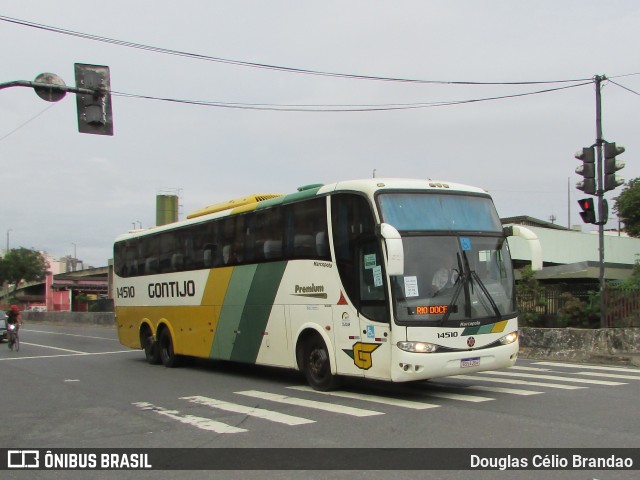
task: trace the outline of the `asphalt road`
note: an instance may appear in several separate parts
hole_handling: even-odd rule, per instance
[[[240,447],[369,448],[373,447],[504,448],[640,448],[640,416],[637,409],[640,396],[640,370],[620,367],[520,360],[516,367],[497,372],[447,378],[413,384],[348,382],[343,389],[330,395],[308,390],[302,375],[292,371],[199,360],[176,370],[147,364],[141,351],[132,351],[120,345],[114,329],[103,327],[55,326],[28,323],[21,331],[21,351],[9,352],[6,342],[0,345],[2,421],[0,448],[61,448]],[[603,479],[632,478],[635,472],[550,471],[538,472],[500,472],[506,478],[558,478]],[[7,472],[21,478],[86,478],[78,472]],[[435,473],[433,478],[495,478],[496,472],[446,472]],[[342,472],[345,478],[389,478],[389,472]],[[120,478],[159,478],[159,472],[119,472]],[[218,478],[264,478],[255,472],[226,472]],[[299,472],[270,472],[270,478],[298,478]],[[429,478],[426,472],[403,472],[403,478]],[[316,478],[344,478],[339,472],[323,472]],[[201,472],[184,472],[180,478],[202,478]],[[96,473],[92,476],[110,475],[114,472]]]

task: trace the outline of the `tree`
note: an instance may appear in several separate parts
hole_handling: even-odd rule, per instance
[[[640,289],[640,259],[636,259],[632,272],[631,276],[625,279],[621,282],[620,286],[624,288],[635,289]]]
[[[10,284],[14,284],[13,293],[17,290],[19,283],[23,280],[28,282],[37,281],[44,279],[48,266],[43,256],[38,252],[21,247],[17,249],[13,249],[8,252],[4,258],[0,260],[0,285],[6,281]]]
[[[624,230],[632,237],[640,237],[640,176],[626,183],[621,193],[615,200],[615,205],[614,209],[619,215],[625,226]]]
[[[516,295],[518,303],[519,316],[519,320],[523,326],[534,327],[540,327],[544,326],[544,321],[541,317],[541,313],[546,305],[544,289],[539,283],[530,265],[526,265],[521,271],[521,278],[516,285]]]

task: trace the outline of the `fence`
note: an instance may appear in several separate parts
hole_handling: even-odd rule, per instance
[[[605,303],[606,307],[605,312],[606,326],[627,326],[640,327],[640,290],[615,287],[606,287],[604,294]]]
[[[562,288],[555,286],[543,287],[537,295],[520,295],[517,300],[518,308],[524,326],[541,327],[577,327],[600,328],[600,297],[597,288],[592,285],[586,286],[566,286]],[[604,293],[605,313],[605,326],[610,327],[640,327],[640,290],[606,285]]]

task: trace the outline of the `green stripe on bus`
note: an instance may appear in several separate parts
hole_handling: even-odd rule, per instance
[[[252,363],[256,361],[275,298],[281,282],[287,263],[286,261],[260,264],[254,274],[238,329],[240,333],[236,337],[230,360]]]
[[[278,205],[282,205],[294,202],[303,199],[310,198],[316,196],[321,187],[322,186],[317,186],[302,191],[296,192],[279,197],[263,201],[258,203],[256,207],[256,210],[267,208]]]
[[[242,266],[234,267],[226,292],[215,334],[210,356],[212,358],[228,360],[230,359],[241,321],[242,315],[250,289],[257,265]]]
[[[474,335],[491,334],[495,324],[488,324],[486,325],[480,326],[468,327],[463,331],[462,336]]]

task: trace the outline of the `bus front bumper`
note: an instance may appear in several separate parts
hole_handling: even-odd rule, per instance
[[[420,353],[406,352],[394,346],[392,354],[391,381],[396,382],[403,382],[425,380],[432,378],[465,374],[505,368],[513,366],[517,359],[519,348],[519,342],[517,341],[511,344],[476,350],[448,352]]]

